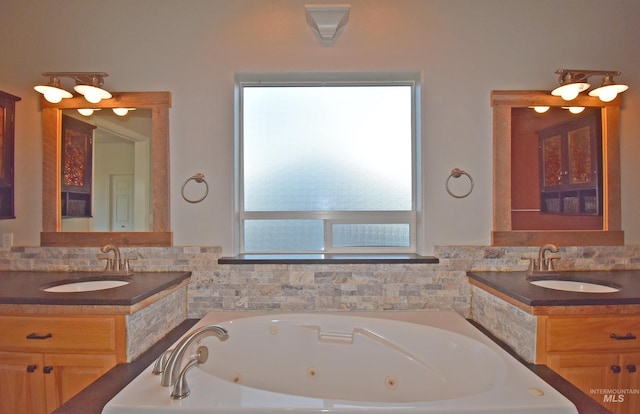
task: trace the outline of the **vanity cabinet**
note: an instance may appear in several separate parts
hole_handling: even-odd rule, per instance
[[[566,316],[546,315],[538,317],[536,363],[545,364],[604,406],[616,414],[630,414],[640,412],[640,352],[640,315],[608,315],[588,316],[576,315]]]
[[[0,315],[0,381],[3,385],[0,389],[0,413],[22,412],[35,414],[50,413],[117,364],[126,362],[126,329],[124,316],[65,315],[61,316],[35,315]]]

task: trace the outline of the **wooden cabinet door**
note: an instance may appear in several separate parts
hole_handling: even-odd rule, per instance
[[[75,355],[69,354],[45,354],[44,359],[44,375],[46,386],[46,403],[48,412],[51,412],[78,393],[110,369],[116,364],[116,359],[114,355],[79,354]]]
[[[46,414],[47,412],[44,395],[45,395],[45,384],[43,376],[43,359],[41,354],[19,353],[0,352],[0,414],[24,413],[35,414]]]
[[[612,367],[619,365],[618,354],[614,353],[609,354],[605,353],[584,354],[576,353],[556,353],[548,355],[547,362],[548,366],[599,403],[615,413],[619,403],[611,401],[605,401],[606,394],[601,394],[594,390],[612,389],[613,388],[617,389],[620,373],[616,373]]]
[[[640,391],[640,353],[625,353],[620,355],[621,378],[620,376],[619,388],[621,392],[625,392],[624,397],[624,402],[618,404],[616,414],[631,414],[640,413],[640,394],[636,394]]]

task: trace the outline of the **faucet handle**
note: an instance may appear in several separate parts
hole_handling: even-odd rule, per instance
[[[114,262],[112,258],[109,254],[97,254],[96,257],[100,260],[104,260],[106,261],[106,265],[104,271],[112,271],[114,266]]]
[[[136,260],[139,258],[135,257],[131,257],[133,258],[127,258],[123,259],[123,263],[122,270],[126,273],[133,273],[132,269],[131,271],[130,262],[132,260]]]
[[[554,272],[555,270],[555,268],[553,264],[553,260],[557,260],[561,258],[559,257],[550,257],[546,259],[545,260],[546,270],[550,272]]]
[[[535,258],[525,257],[521,257],[522,260],[528,260],[529,262],[527,270],[528,273],[532,273],[534,271],[535,267]]]

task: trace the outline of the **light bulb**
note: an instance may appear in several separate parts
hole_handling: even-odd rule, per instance
[[[100,88],[89,85],[80,84],[73,87],[79,93],[83,95],[87,101],[94,104],[98,103],[103,99],[108,99],[112,97],[110,93]]]
[[[578,95],[580,91],[578,87],[574,87],[572,84],[571,87],[564,88],[561,94],[562,99],[567,100],[567,101],[575,99]]]
[[[100,102],[102,98],[99,93],[97,93],[94,91],[87,91],[84,95],[85,98],[88,102],[96,104]]]
[[[568,110],[573,114],[578,114],[584,111],[585,107],[569,107]]]
[[[117,115],[119,116],[123,116],[127,115],[127,114],[129,110],[128,108],[113,108],[113,112]]]
[[[95,109],[89,108],[81,108],[79,109],[76,110],[82,115],[85,116],[90,116],[93,114],[94,110]]]
[[[72,97],[71,93],[63,89],[61,89],[55,86],[45,85],[39,85],[34,87],[35,90],[43,95],[46,100],[52,103],[59,103],[63,99]]]
[[[533,106],[534,111],[541,114],[542,113],[544,113],[550,109],[550,107],[548,106]]]
[[[49,102],[52,103],[57,103],[61,102],[62,98],[62,95],[56,91],[50,90],[44,94],[45,99]]]
[[[617,91],[613,88],[605,88],[607,87],[603,88],[599,95],[599,99],[604,102],[610,102],[614,100],[617,96]]]
[[[552,91],[551,94],[554,96],[560,96],[563,100],[567,100],[567,101],[575,99],[579,94],[580,92],[584,91],[590,87],[589,83],[581,82],[571,83],[560,86]]]

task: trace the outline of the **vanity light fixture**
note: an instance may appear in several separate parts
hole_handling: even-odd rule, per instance
[[[125,116],[127,115],[129,111],[135,110],[137,108],[113,108],[113,112],[117,115],[120,116]]]
[[[101,109],[99,108],[80,108],[76,110],[82,115],[85,116],[89,116],[93,115],[94,111],[99,110]]]
[[[567,69],[558,69],[555,73],[559,75],[558,82],[561,84],[551,92],[552,95],[559,96],[568,101],[575,99],[580,93],[589,89],[591,85],[588,82],[588,78],[594,76],[603,76],[603,81],[601,86],[589,92],[589,95],[599,97],[602,102],[610,102],[620,93],[628,89],[628,85],[615,84],[613,77],[622,74],[618,71],[581,70]]]
[[[536,113],[540,113],[541,114],[547,112],[550,108],[550,106],[530,106],[529,108],[534,110]]]
[[[87,101],[91,103],[98,103],[102,100],[111,98],[113,96],[107,91],[102,89],[104,78],[109,75],[103,72],[44,72],[42,75],[51,79],[47,85],[40,85],[33,87],[37,92],[42,93],[47,101],[53,103],[57,103],[66,98],[70,98],[74,95],[60,87],[60,78],[70,78],[75,80],[76,84],[74,90],[84,96]]]
[[[50,78],[49,82],[45,85],[38,85],[33,88],[39,93],[43,94],[46,100],[52,103],[59,103],[63,99],[71,98],[73,95],[69,92],[61,88],[60,83],[59,77],[45,73],[43,73],[43,76],[49,76]]]
[[[574,114],[578,114],[583,112],[585,109],[585,107],[577,106],[572,106],[570,107],[562,107],[563,109],[567,109],[570,113]]]
[[[94,112],[97,111],[101,110],[101,108],[80,108],[76,110],[82,115],[87,117],[93,115]],[[112,111],[117,115],[122,117],[127,115],[129,111],[135,110],[137,108],[112,108]]]
[[[306,21],[322,45],[329,45],[334,43],[337,37],[347,23],[349,17],[350,5],[339,4],[341,5],[321,4],[315,5],[305,5],[306,15]]]
[[[592,96],[599,97],[600,100],[604,102],[609,102],[615,99],[619,93],[621,93],[627,90],[629,86],[622,84],[616,84],[613,79],[613,75],[608,73],[603,79],[601,86],[589,92],[589,95]],[[618,75],[621,72],[617,72]]]

